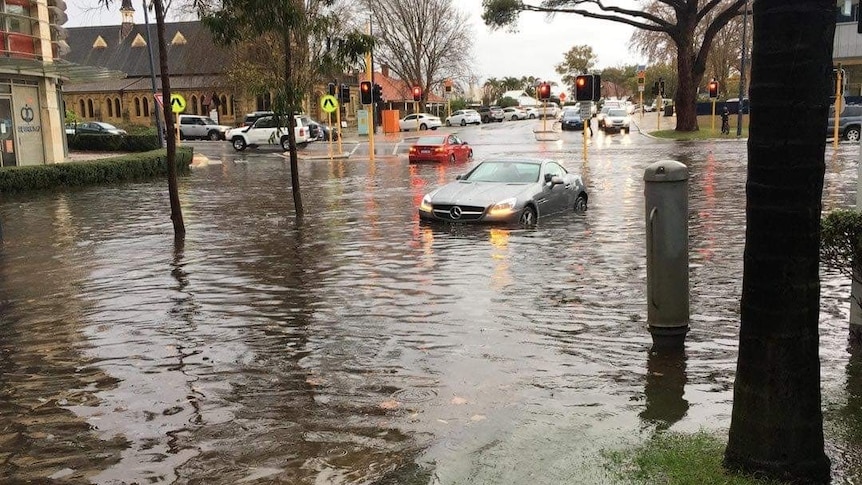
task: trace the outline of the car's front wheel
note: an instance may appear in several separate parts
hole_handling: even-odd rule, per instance
[[[456,157],[454,153],[449,155],[449,162],[453,164],[456,162]]]
[[[232,143],[233,148],[237,151],[243,151],[247,146],[247,145],[245,141],[242,137],[237,137],[233,138]]]
[[[860,127],[856,126],[851,126],[845,130],[844,137],[846,140],[853,141],[859,141],[860,137]]]
[[[447,119],[446,122],[447,127],[451,127],[451,121]],[[463,127],[463,123],[462,121],[462,125]]]
[[[519,218],[519,224],[526,227],[530,227],[536,224],[537,217],[537,213],[534,207],[527,205],[523,210]]]
[[[587,208],[587,197],[583,194],[579,194],[576,199],[574,205],[574,211],[577,213],[582,213],[586,212]]]
[[[472,160],[473,158],[473,152],[471,148],[468,152],[467,158],[468,160]]]
[[[462,119],[460,123],[460,124],[462,127],[467,125],[465,124],[467,124],[465,119]]]
[[[423,130],[427,130],[427,125],[423,123],[419,126],[420,130],[425,131]]]

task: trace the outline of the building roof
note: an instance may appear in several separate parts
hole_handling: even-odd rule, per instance
[[[106,26],[75,27],[67,28],[70,51],[63,57],[68,61],[81,65],[96,66],[124,72],[130,77],[150,77],[149,53],[146,44],[147,35],[145,25],[133,25],[129,34],[121,39],[121,25]],[[220,75],[226,71],[231,62],[229,50],[216,45],[207,29],[198,21],[165,23],[165,32],[168,45],[168,61],[170,68],[171,77],[189,75]],[[159,53],[156,28],[154,23],[149,26],[157,77]]]
[[[407,82],[400,79],[389,76],[383,72],[375,71],[374,76],[374,82],[382,87],[382,95],[385,102],[413,102],[412,87]],[[428,93],[426,97],[427,101],[433,103],[440,103],[445,102],[445,99],[432,93]]]

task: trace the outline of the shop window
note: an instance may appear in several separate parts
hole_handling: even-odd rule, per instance
[[[28,18],[30,15],[30,1],[25,2],[18,0],[6,0],[5,13],[9,14],[5,19],[4,26],[7,33],[5,41],[7,45],[3,47],[7,52],[7,55],[14,57],[24,57],[31,58],[35,57],[35,46],[33,36],[33,30],[32,21]]]
[[[141,106],[140,99],[137,97],[134,98],[135,112],[135,116],[140,118],[141,114]]]
[[[143,111],[143,115],[144,117],[148,117],[150,116],[149,103],[148,98],[144,97],[142,101]]]
[[[87,115],[90,119],[94,117],[94,109],[93,100],[91,99],[87,99]]]
[[[220,96],[221,114],[223,115],[227,115],[228,113],[227,99],[225,95]]]
[[[115,98],[113,102],[114,102],[114,109],[115,115],[117,118],[121,118],[122,116],[121,103],[119,98]]]
[[[113,104],[110,98],[109,97],[106,101],[107,107],[108,117],[114,117],[113,110]]]
[[[192,110],[192,114],[196,114],[195,115],[199,114],[197,100],[196,96],[192,95],[190,99],[190,103]]]

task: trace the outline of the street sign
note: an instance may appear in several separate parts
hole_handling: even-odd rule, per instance
[[[335,96],[330,95],[326,95],[321,98],[320,103],[321,109],[328,113],[335,112],[338,108],[338,101]]]
[[[580,108],[580,115],[582,120],[586,120],[590,119],[592,115],[591,110],[592,101],[581,101],[579,106]]]
[[[563,93],[560,93],[559,98],[561,102],[565,101],[566,97],[566,95],[563,91]]]
[[[156,101],[161,108],[163,108],[163,94],[160,92],[156,92],[158,93],[154,93],[154,97]]]
[[[176,113],[180,113],[186,110],[186,101],[182,95],[176,94],[171,94],[171,108],[172,112]]]
[[[644,92],[645,90],[645,85],[643,84],[638,84],[638,92]]]

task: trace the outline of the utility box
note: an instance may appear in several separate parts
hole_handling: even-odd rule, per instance
[[[395,110],[382,110],[382,128],[384,133],[395,133],[400,132],[399,119],[399,111]]]
[[[646,227],[648,326],[655,345],[682,345],[689,326],[689,259],[688,236],[688,168],[680,162],[669,160],[654,162],[645,169],[644,180]]]
[[[369,119],[368,115],[368,111],[364,109],[359,109],[361,110],[357,110],[357,115],[358,131],[358,135],[369,135],[369,128],[368,123]]]

